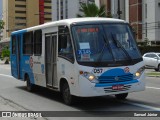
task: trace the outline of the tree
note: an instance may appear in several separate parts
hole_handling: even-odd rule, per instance
[[[4,59],[5,57],[5,64],[9,64],[9,60],[10,54],[9,47],[7,46],[2,49],[2,53],[1,57]]]
[[[81,8],[80,10],[83,14],[84,15],[78,14],[77,13],[77,17],[107,17],[106,14],[105,10],[105,6],[104,5],[99,8],[97,7],[95,3],[88,4],[84,3],[82,3],[80,4]]]
[[[3,29],[4,29],[4,21],[2,20],[0,20],[0,30]]]

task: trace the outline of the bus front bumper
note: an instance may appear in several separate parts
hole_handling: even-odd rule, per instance
[[[145,87],[144,76],[141,76],[141,80],[134,80],[130,82],[122,82],[111,84],[99,84],[91,83],[89,80],[85,79],[83,78],[85,77],[80,76],[79,81],[79,90],[78,95],[75,96],[86,97],[90,97],[101,96],[112,95],[126,93],[136,92],[145,90]]]

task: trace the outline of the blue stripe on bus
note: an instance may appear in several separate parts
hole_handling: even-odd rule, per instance
[[[105,87],[117,85],[123,85],[137,83],[139,81],[137,80],[131,80],[133,81],[122,82],[116,83],[112,83],[102,84],[98,83],[94,86],[97,87]]]
[[[18,64],[21,66],[20,69],[21,72],[20,73],[21,78],[20,78],[23,82],[24,78],[24,75],[27,73],[29,75],[30,81],[32,84],[35,84],[34,76],[33,71],[32,67],[31,69],[30,66],[29,61],[31,56],[26,55],[22,55],[22,51],[20,52],[21,58],[21,62]],[[17,56],[12,54],[11,53],[11,58],[12,72],[12,76],[15,76],[13,77],[18,78],[17,67]],[[22,35],[28,31],[26,30],[17,30],[19,31],[12,32],[11,35],[12,36],[16,35],[15,36],[19,35],[21,36],[20,39],[21,37],[20,41],[21,41],[20,45],[20,49],[22,49],[23,45],[22,40],[23,42],[23,38]],[[11,39],[10,46],[11,46],[10,49],[12,49],[12,41]],[[29,62],[26,62],[27,61]]]
[[[23,58],[22,58],[22,68],[23,68],[22,75],[24,77],[24,74],[26,74],[27,73],[29,75],[30,81],[32,84],[35,84],[35,80],[34,80],[34,73],[33,73],[33,68],[30,67],[30,64],[29,61],[30,61],[30,57],[32,57],[32,56],[23,55]],[[24,79],[24,78],[23,79]]]
[[[19,31],[12,32],[11,35],[21,34],[27,32],[27,30],[17,30]]]

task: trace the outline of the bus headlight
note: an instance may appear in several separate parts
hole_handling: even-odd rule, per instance
[[[86,78],[91,82],[94,83],[98,83],[97,77],[91,73],[82,71],[78,72],[81,73],[79,74]]]
[[[91,75],[90,76],[89,74],[88,79],[91,81],[95,79],[95,76]]]
[[[134,75],[134,79],[139,79],[144,71],[145,69],[144,65],[143,67],[142,67],[139,69],[137,71]]]

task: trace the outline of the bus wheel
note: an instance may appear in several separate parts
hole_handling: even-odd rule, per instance
[[[125,100],[128,95],[128,93],[123,93],[125,94],[118,94],[114,96],[119,100]]]
[[[65,103],[65,104],[70,105],[73,103],[73,97],[70,93],[70,91],[69,86],[67,82],[65,82],[62,87],[62,96]]]
[[[28,75],[27,74],[26,79],[27,90],[31,92],[34,90],[34,86],[30,81],[30,79]]]

